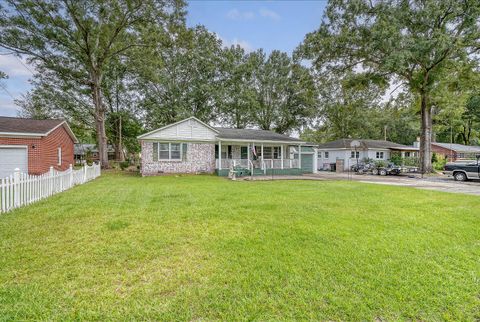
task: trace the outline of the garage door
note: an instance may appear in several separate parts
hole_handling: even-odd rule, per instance
[[[26,148],[10,147],[0,147],[0,178],[3,178],[13,173],[15,168],[19,168],[21,172],[26,173],[28,170],[28,165],[27,150]]]

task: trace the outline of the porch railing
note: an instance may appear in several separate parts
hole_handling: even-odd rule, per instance
[[[252,166],[263,170],[268,169],[287,169],[298,168],[299,164],[298,159],[269,159],[249,161],[248,159],[221,159],[221,169],[228,169],[232,167],[232,166],[245,168],[251,170]],[[219,159],[216,159],[216,168],[219,169]]]

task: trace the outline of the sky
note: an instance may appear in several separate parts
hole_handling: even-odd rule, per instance
[[[230,1],[214,1],[190,0],[188,6],[187,25],[191,27],[200,24],[206,26],[208,30],[217,34],[227,46],[237,43],[247,51],[251,51],[262,48],[268,53],[277,49],[291,54],[307,33],[313,31],[319,27],[326,1]],[[25,57],[19,58],[12,55],[6,55],[4,51],[0,51],[0,70],[4,72],[10,77],[6,80],[0,81],[0,116],[17,116],[18,108],[14,103],[14,99],[19,99],[31,88],[29,81],[32,75],[33,68],[27,64]]]

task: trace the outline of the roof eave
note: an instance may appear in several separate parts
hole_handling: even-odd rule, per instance
[[[218,137],[216,138],[220,141],[231,142],[236,142],[255,143],[274,143],[293,144],[297,145],[300,144],[305,144],[307,143],[303,141],[283,140],[271,140],[251,139],[244,139],[226,138]]]

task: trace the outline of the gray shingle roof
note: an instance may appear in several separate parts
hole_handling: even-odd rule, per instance
[[[277,133],[271,131],[254,129],[237,129],[216,127],[214,128],[219,131],[218,138],[225,139],[250,140],[280,141],[295,142],[303,142],[302,140],[285,135]]]
[[[380,140],[358,139],[341,139],[337,140],[318,145],[319,149],[351,149],[351,142],[355,140],[360,142],[360,149],[389,149],[412,150],[417,150],[419,149],[412,146],[408,146],[388,141]]]
[[[7,133],[18,133],[41,134],[45,134],[60,124],[65,121],[60,119],[55,119],[39,120],[23,118],[7,117],[0,116],[0,132]]]
[[[436,142],[432,142],[432,145],[435,145],[440,147],[458,152],[475,153],[480,153],[480,146],[469,146],[458,144],[442,143]]]

